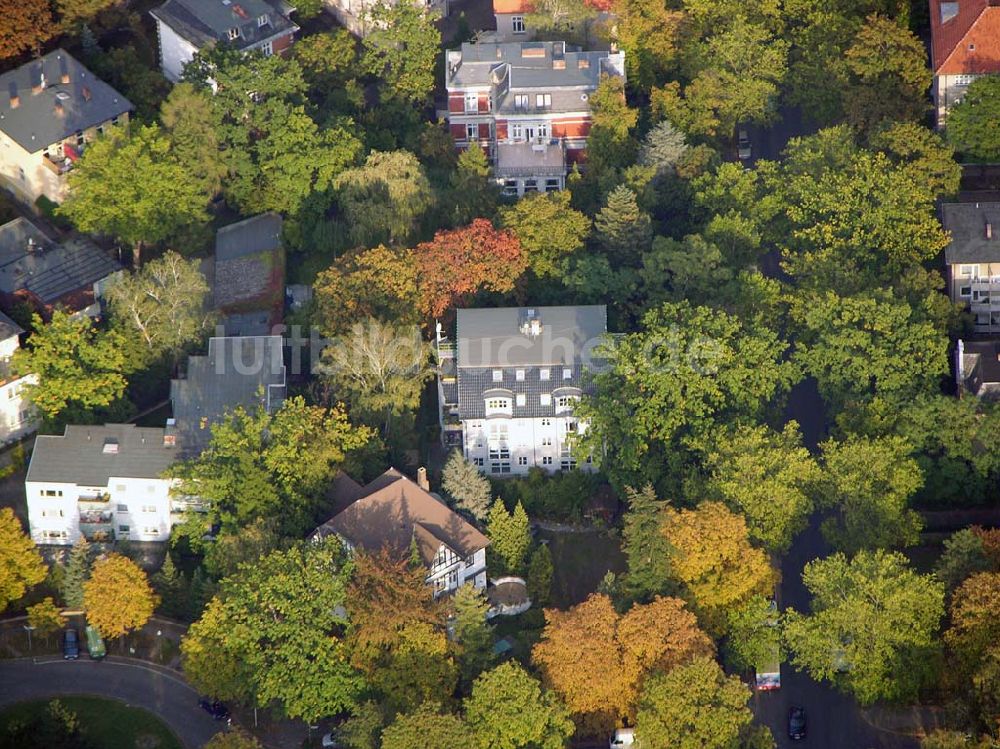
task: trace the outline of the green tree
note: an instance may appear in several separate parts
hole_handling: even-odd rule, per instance
[[[646,135],[640,148],[638,160],[640,164],[654,168],[658,176],[662,176],[675,173],[678,164],[688,152],[689,148],[683,133],[679,130],[668,120],[663,120],[654,126]]]
[[[822,523],[822,531],[829,542],[842,551],[852,553],[861,549],[888,548],[911,545],[917,542],[922,523],[919,515],[908,506],[910,499],[923,483],[922,473],[915,460],[910,456],[911,446],[900,437],[856,438],[840,442],[823,443],[824,465],[824,481],[820,491],[823,505],[836,511],[835,515]]]
[[[138,266],[143,245],[165,241],[187,227],[207,222],[207,198],[202,181],[176,159],[169,140],[157,125],[132,127],[128,133],[122,128],[113,129],[109,135],[91,144],[69,176],[70,194],[58,211],[83,232],[110,235],[133,247],[134,260]]]
[[[385,723],[382,706],[373,701],[367,701],[359,706],[351,717],[341,725],[338,731],[338,739],[342,741],[348,749],[380,749],[379,738]]]
[[[499,193],[496,183],[490,176],[491,168],[486,154],[478,142],[474,142],[459,154],[455,171],[450,178],[451,193],[453,205],[452,212],[454,223],[458,225],[465,225],[480,217],[492,217],[496,211]]]
[[[522,505],[519,501],[513,512],[509,513],[501,500],[497,499],[490,509],[487,519],[487,535],[490,540],[490,554],[488,560],[498,573],[520,575],[526,561],[531,542],[530,523]]]
[[[65,28],[69,29],[91,19],[99,13],[115,4],[115,0],[55,0],[55,8]]]
[[[670,83],[653,93],[653,107],[668,119],[678,124],[688,135],[704,137],[721,141],[731,138],[738,123],[749,121],[765,123],[773,119],[780,85],[787,71],[788,42],[774,34],[764,26],[737,16],[727,25],[707,38],[691,58],[697,62],[689,72],[690,82],[682,89],[679,83]]]
[[[85,608],[88,622],[97,628],[105,638],[113,639],[140,628],[149,620],[159,602],[159,598],[150,585],[145,572],[128,558],[118,554],[109,554],[96,560],[83,587]]]
[[[14,57],[28,50],[38,50],[42,44],[48,40],[52,34],[53,21],[50,8],[50,3],[46,0],[3,0],[0,4],[0,15],[5,20],[0,29],[0,58],[5,59]]]
[[[371,6],[366,22],[368,31],[362,41],[364,52],[361,59],[362,68],[368,73],[381,78],[384,94],[417,104],[425,104],[434,86],[435,63],[440,50],[441,35],[434,23],[434,14],[408,3],[392,5],[379,3]]]
[[[992,163],[1000,160],[1000,136],[995,125],[1000,117],[1000,76],[994,75],[979,76],[969,84],[960,102],[953,107],[948,114],[946,134],[949,141],[964,160]]]
[[[135,273],[123,277],[110,287],[107,296],[113,318],[125,332],[126,340],[138,339],[145,354],[145,362],[149,363],[165,354],[177,354],[188,345],[199,342],[207,331],[210,319],[204,310],[210,287],[199,268],[200,260],[186,260],[174,252],[168,252],[161,257],[147,263]]]
[[[943,542],[943,551],[935,566],[935,577],[944,584],[948,592],[952,591],[973,574],[989,571],[994,567],[985,551],[982,536],[970,527],[955,532]]]
[[[382,732],[381,749],[424,749],[429,746],[438,747],[461,747],[474,746],[475,740],[471,731],[460,717],[442,712],[440,706],[434,703],[425,703],[411,713],[400,716]]]
[[[915,574],[902,554],[877,550],[859,552],[851,561],[841,553],[807,563],[803,573],[803,581],[812,596],[810,615],[788,609],[785,614],[785,635],[795,667],[807,670],[813,678],[828,680],[852,692],[863,705],[882,699],[911,699],[927,676],[936,647],[935,634],[944,613],[944,588],[930,576]]]
[[[583,0],[540,0],[532,5],[530,11],[525,17],[525,23],[527,27],[534,30],[545,38],[554,38],[574,40],[586,40],[589,26],[597,17],[598,10],[594,5]]]
[[[501,224],[514,233],[527,255],[528,266],[538,278],[556,277],[561,273],[565,260],[582,248],[591,228],[591,222],[585,215],[570,206],[571,195],[568,190],[532,194],[501,210]]]
[[[205,744],[204,749],[262,749],[262,745],[255,737],[239,728],[235,730],[217,733]]]
[[[173,561],[172,555],[168,551],[161,567],[151,576],[150,581],[161,602],[159,610],[163,615],[177,619],[185,618],[189,605],[189,591],[186,577],[178,571]]]
[[[632,261],[649,249],[651,238],[651,224],[649,216],[640,210],[634,192],[625,186],[618,186],[608,194],[605,204],[594,220],[595,238],[600,248],[608,254],[613,266]]]
[[[486,618],[489,606],[484,594],[470,583],[466,583],[457,589],[453,597],[454,615],[454,639],[459,648],[458,657],[463,683],[469,684],[493,663],[495,657],[493,651],[493,631]]]
[[[20,375],[38,374],[38,383],[26,386],[25,390],[28,398],[46,417],[53,418],[70,409],[89,410],[97,407],[108,406],[124,394],[126,383],[123,373],[125,366],[123,338],[117,332],[99,333],[89,318],[74,317],[60,310],[55,310],[47,326],[37,314],[33,316],[34,333],[29,340],[27,348],[18,349],[11,364]]]
[[[41,635],[46,636],[61,630],[65,625],[66,619],[62,614],[60,609],[51,597],[45,597],[41,602],[27,607],[28,624],[36,629]]]
[[[442,489],[456,507],[469,513],[479,521],[485,520],[490,510],[491,498],[491,488],[489,480],[456,449],[451,452],[442,470]]]
[[[333,339],[323,351],[321,375],[332,384],[339,396],[344,396],[351,406],[353,414],[368,422],[380,425],[384,436],[389,433],[392,417],[417,409],[426,382],[434,374],[429,365],[431,354],[430,346],[422,340],[418,327],[383,323],[373,317],[353,325],[349,333]]]
[[[656,674],[647,680],[642,691],[636,718],[636,735],[639,740],[652,746],[682,749],[739,749],[741,735],[750,728],[753,717],[747,704],[751,696],[750,689],[735,676],[727,676],[711,657],[701,657],[663,674]]]
[[[872,147],[885,153],[917,184],[926,185],[931,195],[937,198],[946,198],[956,195],[959,190],[962,168],[955,158],[954,148],[938,133],[920,124],[908,122],[897,122],[872,135],[870,142]]]
[[[873,131],[885,122],[920,121],[927,111],[926,94],[931,84],[931,75],[923,42],[907,28],[905,23],[876,14],[868,17],[858,32],[853,43],[845,52],[846,66],[852,75],[845,97],[848,119],[855,128],[862,131]]]
[[[25,533],[20,522],[11,508],[1,508],[0,513],[0,612],[4,611],[9,604],[19,599],[31,588],[44,580],[48,571],[32,540]]]
[[[221,523],[223,531],[234,530],[259,518],[280,517],[281,526],[290,536],[303,532],[312,520],[311,515],[327,484],[350,451],[363,447],[372,436],[368,428],[351,426],[342,410],[306,405],[302,396],[287,399],[277,412],[270,414],[262,408],[251,414],[240,407],[212,427],[212,437],[207,448],[197,457],[174,465],[170,470],[172,476],[181,479],[180,492],[200,496],[211,502],[210,520]]]
[[[666,511],[669,506],[667,501],[659,500],[652,485],[647,483],[640,491],[629,487],[626,491],[627,510],[623,517],[622,544],[628,566],[628,573],[626,577],[626,588],[636,599],[645,600],[654,595],[668,592],[671,586],[671,575],[669,559],[669,545],[662,531]]]
[[[320,100],[326,97],[337,97],[344,94],[344,89],[354,84],[358,54],[358,41],[346,28],[338,28],[327,32],[309,34],[297,40],[292,49],[292,54],[301,67],[303,76],[310,89],[310,100]]]
[[[221,150],[219,113],[213,105],[210,93],[197,88],[189,82],[182,81],[172,88],[160,111],[160,119],[171,146],[171,152],[179,164],[192,172],[203,181],[203,188],[208,197],[217,195],[227,174],[227,165]]]
[[[758,595],[749,599],[741,606],[728,612],[728,633],[725,646],[726,663],[736,670],[746,672],[754,669],[770,661],[776,652],[781,652],[781,618],[775,602],[767,597]]]
[[[476,746],[486,749],[562,749],[575,730],[567,710],[552,693],[543,690],[540,683],[515,662],[507,662],[480,676],[474,683],[471,694],[465,701],[465,718],[476,739]]]
[[[280,535],[278,519],[272,517],[259,518],[249,524],[243,525],[231,532],[220,532],[206,550],[203,562],[204,568],[213,576],[220,579],[235,574],[242,564],[253,563],[271,551],[287,546],[287,540]]]
[[[617,75],[602,74],[598,87],[589,97],[592,114],[592,124],[588,139],[588,179],[596,184],[601,193],[606,192],[617,184],[620,171],[634,162],[638,145],[630,133],[638,121],[638,110],[629,106],[626,100],[624,79]]]
[[[617,18],[616,35],[621,48],[626,52],[625,59],[630,83],[641,91],[647,91],[657,83],[663,80],[673,71],[678,51],[678,33],[685,13],[654,0],[619,0],[613,4]]]
[[[369,247],[384,242],[405,242],[413,235],[422,216],[432,204],[433,196],[430,184],[421,165],[414,155],[406,151],[380,152],[369,153],[364,165],[346,171],[336,179],[337,199],[342,219],[354,244]]]
[[[708,494],[719,498],[746,517],[750,537],[773,553],[780,554],[786,553],[795,536],[806,527],[814,506],[812,494],[821,474],[819,467],[803,445],[797,423],[789,422],[780,433],[763,426],[733,428],[720,433],[705,462],[710,474],[707,484]]]
[[[896,298],[890,290],[882,289],[851,296],[840,296],[831,290],[824,294],[802,295],[794,301],[792,312],[800,330],[795,356],[805,370],[817,379],[821,393],[828,402],[839,403],[852,399],[883,395],[905,399],[935,387],[948,370],[947,340],[932,322],[926,320],[904,300]]]
[[[70,550],[68,561],[65,568],[60,593],[67,608],[75,610],[83,609],[83,587],[90,573],[92,550],[87,540],[82,535]]]
[[[286,551],[273,551],[253,565],[244,565],[238,574],[223,581],[220,592],[182,642],[185,675],[203,693],[222,699],[238,699],[262,705],[277,701],[286,716],[313,722],[326,715],[354,709],[364,683],[350,664],[342,632],[348,623],[345,616],[346,586],[352,568],[337,539],[299,544]]]
[[[681,448],[703,442],[721,421],[760,416],[769,402],[786,391],[797,380],[796,366],[783,359],[786,346],[774,331],[756,322],[745,323],[724,312],[682,303],[664,305],[645,314],[642,331],[623,336],[608,353],[611,367],[596,377],[596,395],[583,399],[578,410],[592,424],[584,440],[595,447],[611,479],[620,486],[653,483],[659,492],[664,488],[656,485],[681,458]]]
[[[551,597],[551,591],[554,569],[550,550],[547,544],[539,544],[537,548],[532,552],[527,569],[527,582],[528,592],[533,604],[538,607],[543,607],[549,604]]]

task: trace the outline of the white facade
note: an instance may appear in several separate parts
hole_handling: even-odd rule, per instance
[[[486,555],[485,548],[475,552],[469,557],[464,559],[443,544],[439,549],[426,580],[427,584],[433,587],[435,594],[444,594],[452,592],[467,582],[472,584],[479,589],[485,589],[487,584],[486,567]]]
[[[960,102],[964,96],[969,84],[979,76],[974,74],[957,74],[953,75],[938,75],[933,78],[932,95],[935,107],[936,121],[938,128],[943,127],[950,109]]]
[[[0,341],[0,373],[4,374],[0,382],[0,442],[5,444],[16,441],[37,430],[38,424],[37,412],[24,394],[25,386],[38,383],[38,377],[34,374],[19,378],[5,376],[9,370],[10,360],[19,347],[19,336],[14,334]]]
[[[25,481],[31,538],[37,544],[73,544],[83,535],[92,540],[168,541],[172,525],[170,489],[173,481],[160,478],[130,478],[110,477],[106,486],[85,486],[69,483]]]
[[[518,418],[490,417],[486,419],[463,421],[463,440],[465,457],[484,473],[500,476],[508,474],[523,475],[536,466],[550,472],[578,469],[592,470],[592,460],[589,455],[581,458],[574,453],[572,441],[586,432],[586,424],[579,422],[569,409],[566,413],[550,417]]]
[[[184,66],[190,62],[198,50],[196,46],[176,33],[172,28],[159,19],[156,19],[161,69],[165,77],[173,83],[177,82],[182,78]]]

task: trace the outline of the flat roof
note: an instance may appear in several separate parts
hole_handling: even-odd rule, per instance
[[[164,445],[165,428],[138,427],[130,424],[108,424],[103,426],[68,425],[63,435],[40,435],[36,438],[26,478],[27,482],[68,483],[91,487],[107,486],[110,478],[159,478],[178,457],[177,448]]]
[[[0,76],[0,129],[31,154],[38,152],[77,133],[105,122],[132,110],[132,103],[116,90],[96,76],[65,50],[59,49]],[[34,90],[44,83],[44,87],[34,94]],[[63,84],[64,77],[68,77],[68,82]]]

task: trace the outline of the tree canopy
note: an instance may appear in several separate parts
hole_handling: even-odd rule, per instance
[[[114,639],[139,628],[149,620],[159,602],[159,598],[150,585],[145,572],[128,558],[118,554],[112,554],[95,560],[88,578],[83,587],[83,600],[88,622],[96,627],[105,638]]]
[[[20,522],[11,508],[0,508],[0,612],[6,609],[7,605],[21,598],[29,588],[45,580],[47,569],[32,540],[25,533]]]

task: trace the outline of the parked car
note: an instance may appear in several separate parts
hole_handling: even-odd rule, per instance
[[[638,749],[638,744],[635,738],[635,732],[634,728],[622,728],[616,730],[609,740],[609,749],[619,749],[623,747],[631,747],[634,749]]]
[[[85,629],[85,635],[87,642],[87,646],[90,657],[94,660],[100,660],[106,656],[106,649],[104,641],[96,627],[89,625]]]
[[[215,720],[231,722],[230,713],[223,703],[216,701],[211,701],[207,699],[200,699],[199,706],[211,715]]]
[[[791,740],[801,740],[806,738],[806,713],[804,709],[793,705],[788,712],[788,735]]]
[[[75,628],[68,628],[64,630],[63,639],[63,656],[65,660],[77,660],[79,657],[79,642],[78,633]]]
[[[738,131],[737,142],[737,150],[739,159],[744,161],[750,159],[752,155],[752,150],[748,132],[745,128],[740,128]]]
[[[331,732],[324,735],[321,741],[321,746],[325,749],[343,749],[343,745],[338,740],[336,734]]]

